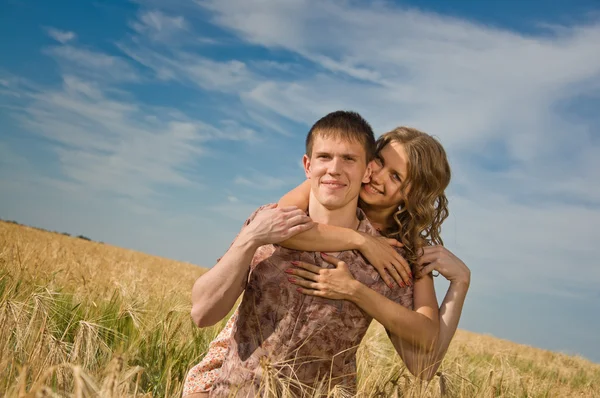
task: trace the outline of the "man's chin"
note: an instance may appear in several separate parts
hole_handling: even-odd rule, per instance
[[[338,208],[343,207],[345,203],[343,199],[344,198],[340,198],[328,196],[329,197],[323,197],[317,198],[319,203],[324,207],[328,209],[329,210],[334,210]]]

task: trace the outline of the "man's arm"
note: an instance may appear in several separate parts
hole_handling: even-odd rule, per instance
[[[192,289],[192,318],[198,327],[206,327],[214,325],[226,316],[233,307],[237,299],[244,290],[253,255],[259,246],[258,242],[249,234],[241,232],[227,252],[214,267],[197,279]]]
[[[257,248],[266,244],[274,244],[313,227],[314,223],[304,212],[294,207],[277,208],[276,205],[268,205],[260,208],[247,220],[244,227],[234,241],[225,255],[219,260],[215,266],[196,280],[192,289],[192,305],[191,316],[198,327],[205,327],[213,325],[225,317],[233,307],[236,301],[245,288],[253,256]]]

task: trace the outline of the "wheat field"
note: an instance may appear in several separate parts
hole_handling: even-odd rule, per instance
[[[9,397],[180,397],[187,370],[202,358],[210,342],[225,323],[206,329],[195,328],[190,318],[190,293],[193,281],[205,271],[199,267],[83,239],[0,221],[0,396]],[[436,377],[429,383],[421,382],[407,372],[379,324],[374,322],[359,349],[358,390],[363,397],[600,397],[600,366],[581,358],[533,348],[486,336],[459,330]],[[266,388],[265,396],[286,396],[285,389]],[[329,396],[340,396],[339,391],[330,391]]]

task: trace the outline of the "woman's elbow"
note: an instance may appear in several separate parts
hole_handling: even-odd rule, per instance
[[[213,320],[208,311],[202,306],[194,305],[191,311],[191,317],[195,325],[201,328],[212,326],[218,322],[218,320]]]
[[[431,330],[426,333],[422,333],[419,345],[419,349],[423,352],[428,354],[433,352],[435,348],[437,343],[438,334],[438,330],[436,327],[435,330]]]

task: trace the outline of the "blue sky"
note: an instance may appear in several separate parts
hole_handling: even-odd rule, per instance
[[[0,140],[0,217],[44,228],[85,235],[96,240],[209,267],[225,251],[248,214],[261,204],[274,201],[304,179],[301,163],[305,134],[315,120],[335,109],[356,109],[371,122],[378,135],[399,125],[412,125],[437,136],[447,149],[454,174],[449,193],[451,215],[443,229],[445,244],[472,268],[472,285],[460,327],[531,345],[578,354],[600,362],[600,269],[596,227],[600,222],[600,16],[596,1],[397,2],[234,0],[57,2],[13,0],[0,4]],[[436,281],[440,299],[447,288],[443,281]]]

